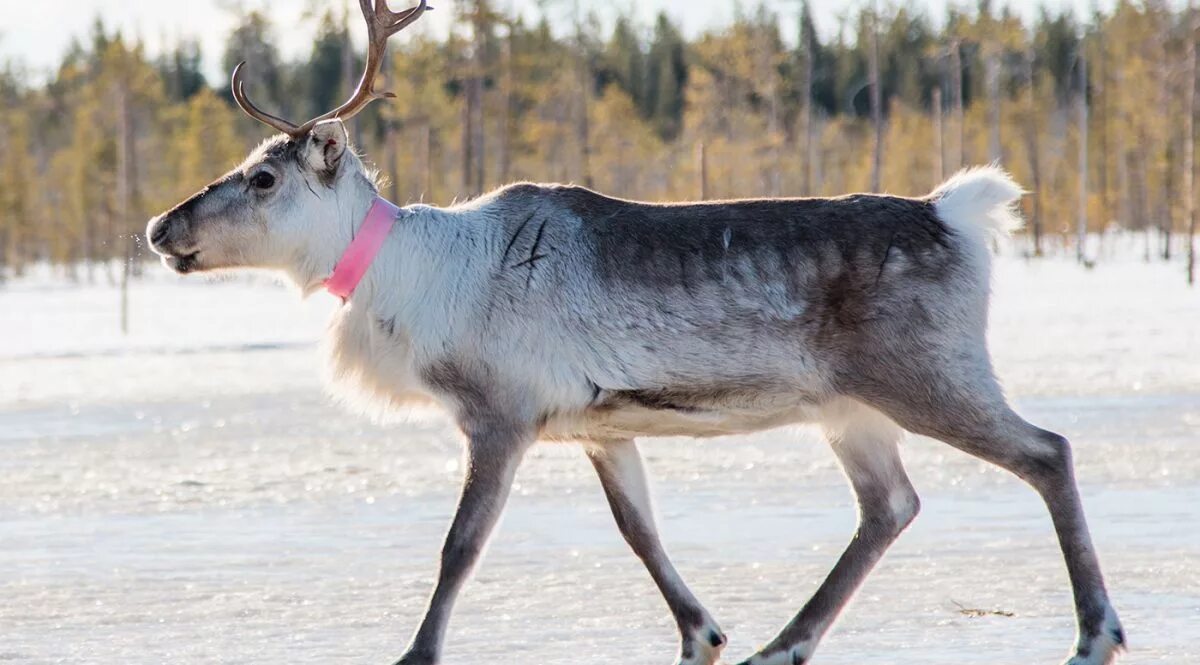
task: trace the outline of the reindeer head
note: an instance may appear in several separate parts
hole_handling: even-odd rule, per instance
[[[282,132],[253,151],[242,164],[170,210],[150,220],[146,231],[151,247],[174,272],[185,273],[225,268],[255,267],[316,272],[332,266],[300,266],[326,260],[326,254],[336,259],[339,240],[350,233],[336,222],[348,215],[364,215],[374,193],[374,186],[365,175],[363,165],[347,147],[348,137],[343,121],[360,112],[370,101],[395,95],[374,90],[374,81],[383,60],[388,38],[416,20],[429,8],[425,1],[402,12],[391,12],[383,0],[358,0],[368,27],[368,51],[364,72],[352,97],[335,109],[298,126],[261,110],[246,95],[241,75],[245,62],[234,68],[231,87],[236,102],[246,114]]]

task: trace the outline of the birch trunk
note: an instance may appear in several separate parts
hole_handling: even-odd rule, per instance
[[[1024,59],[1026,86],[1026,110],[1027,116],[1025,124],[1026,145],[1030,164],[1032,193],[1030,223],[1033,245],[1033,256],[1038,257],[1043,255],[1042,241],[1043,235],[1041,196],[1041,163],[1039,133],[1039,125],[1037,116],[1036,85],[1033,66],[1034,54],[1031,48],[1026,54]]]
[[[951,67],[951,97],[958,136],[957,140],[957,155],[954,170],[961,169],[965,163],[965,124],[963,92],[963,84],[961,50],[961,43],[956,39],[952,44],[950,53]]]
[[[1196,34],[1200,26],[1200,18],[1190,0],[1186,9],[1188,16],[1188,25],[1185,56],[1185,111],[1183,121],[1184,140],[1183,145],[1183,195],[1187,234],[1187,261],[1186,266],[1188,285],[1195,285],[1196,255],[1195,237],[1197,222],[1195,199],[1195,165],[1194,161],[1195,141],[1195,118],[1197,87],[1196,83],[1197,69]]]
[[[1003,160],[1001,137],[1001,121],[1000,64],[999,49],[995,46],[991,45],[987,47],[986,64],[986,81],[988,93],[989,157],[990,162],[999,163]]]
[[[878,17],[872,10],[871,29],[871,38],[869,60],[869,78],[871,113],[874,132],[873,155],[871,178],[871,191],[878,192],[882,190],[881,180],[883,137],[880,81],[879,77],[878,30]]]
[[[1077,165],[1079,182],[1078,195],[1076,254],[1077,261],[1082,264],[1086,263],[1086,237],[1088,226],[1087,202],[1088,196],[1088,112],[1087,89],[1087,61],[1081,41],[1078,57],[1078,66],[1079,88],[1077,95],[1078,148]]]
[[[129,92],[127,83],[122,80],[118,94],[118,135],[117,212],[119,220],[117,225],[122,231],[117,236],[122,255],[122,268],[120,282],[120,327],[122,334],[129,334],[129,285],[133,259],[133,249],[132,235],[124,232],[128,229],[132,215],[132,189],[134,177],[133,131],[129,105]]]
[[[814,170],[813,157],[814,151],[812,107],[813,52],[808,30],[802,25],[801,32],[801,48],[803,61],[800,86],[801,92],[800,100],[801,106],[800,115],[804,145],[802,156],[802,195],[811,197],[814,193]]]
[[[943,181],[945,177],[944,158],[944,140],[942,100],[942,91],[940,84],[932,89],[931,108],[934,144],[934,160],[931,187],[935,186]]]

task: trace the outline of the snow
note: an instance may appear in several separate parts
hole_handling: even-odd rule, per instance
[[[130,335],[120,335],[115,287],[70,285],[43,272],[0,286],[0,535],[0,661],[159,663],[183,658],[212,663],[382,663],[397,658],[424,605],[460,474],[458,434],[440,414],[383,427],[337,409],[321,392],[315,345],[333,300],[321,294],[306,301],[261,277],[221,281],[179,279],[154,268],[131,288]],[[1023,415],[1073,439],[1080,486],[1114,599],[1131,641],[1131,664],[1199,660],[1200,557],[1200,291],[1185,286],[1180,265],[1107,257],[1090,271],[1058,260],[997,260],[991,342],[999,373]],[[1045,509],[1023,484],[939,443],[913,438],[903,452],[924,507],[818,650],[818,663],[960,663],[1057,663],[1073,641],[1070,590]],[[537,446],[521,470],[504,524],[454,612],[446,663],[670,663],[677,645],[671,618],[648,577],[617,532],[589,466],[574,445]],[[729,663],[745,657],[786,622],[821,580],[853,532],[854,504],[831,454],[812,432],[800,428],[708,441],[669,439],[644,442],[666,543],[681,571],[730,636]],[[962,608],[1014,613],[967,616]]]

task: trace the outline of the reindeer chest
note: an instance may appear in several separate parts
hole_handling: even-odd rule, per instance
[[[383,410],[393,407],[431,402],[433,398],[420,379],[414,365],[411,342],[392,318],[381,316],[367,309],[355,311],[351,305],[336,313],[330,325],[325,343],[326,373],[331,388],[335,394],[368,411]]]

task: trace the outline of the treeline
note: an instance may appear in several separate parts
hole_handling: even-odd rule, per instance
[[[437,38],[419,22],[393,44],[380,87],[396,91],[396,100],[375,104],[352,123],[356,140],[391,181],[385,194],[397,201],[449,203],[516,179],[571,181],[625,197],[653,200],[827,194],[873,189],[921,195],[960,166],[998,161],[1032,192],[1023,202],[1033,255],[1052,243],[1070,245],[1077,234],[1119,228],[1147,232],[1146,255],[1171,259],[1172,235],[1194,230],[1193,192],[1197,14],[1160,0],[1118,3],[1112,11],[1084,17],[1044,11],[1031,23],[984,0],[972,11],[951,10],[944,25],[905,5],[848,14],[831,37],[817,34],[806,4],[784,17],[763,8],[740,14],[730,26],[688,40],[666,15],[645,26],[625,16],[603,31],[596,16],[580,15],[570,26],[507,15],[485,0],[455,3],[454,29]],[[265,131],[234,108],[226,81],[206,81],[198,43],[185,40],[157,57],[97,21],[89,36],[73,45],[44,85],[34,85],[16,62],[0,68],[0,275],[18,273],[33,261],[49,261],[88,277],[140,252],[137,240],[145,220],[234,165]],[[338,9],[313,17],[318,29],[308,58],[286,62],[276,49],[273,19],[256,11],[242,13],[221,57],[225,71],[247,59],[249,92],[261,106],[298,121],[334,107],[358,79],[362,54],[348,38],[361,19]]]

